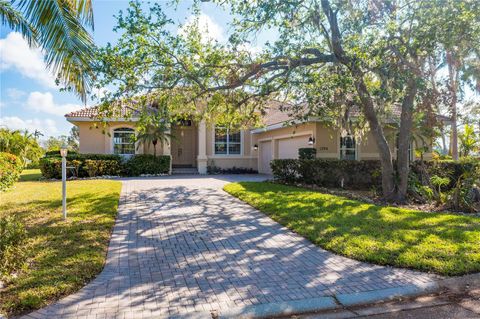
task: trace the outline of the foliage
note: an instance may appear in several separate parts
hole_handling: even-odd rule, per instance
[[[251,168],[234,167],[230,168],[222,168],[215,166],[210,165],[208,166],[207,167],[207,173],[212,175],[219,174],[258,174],[258,171],[255,170]]]
[[[21,243],[21,250],[26,262],[21,266],[15,267],[16,276],[8,276],[3,279],[4,286],[0,291],[0,312],[13,317],[31,310],[41,308],[81,289],[86,283],[95,278],[104,266],[108,244],[115,219],[121,186],[121,182],[108,180],[83,181],[69,181],[67,197],[68,211],[68,219],[64,222],[61,211],[61,182],[19,182],[14,190],[0,194],[0,220],[11,219],[24,225],[27,230],[26,236]],[[0,242],[5,237],[0,234]]]
[[[78,140],[76,140],[72,135],[68,136],[63,135],[56,137],[50,136],[44,143],[44,147],[48,153],[54,153],[55,151],[59,151],[62,147],[62,146],[66,145],[69,151],[78,152]]]
[[[298,151],[299,155],[299,159],[306,160],[312,160],[316,158],[316,149],[314,148],[300,148]]]
[[[157,104],[156,107],[151,109],[147,114],[143,113],[137,125],[138,129],[138,133],[136,136],[136,140],[143,142],[137,145],[137,149],[144,145],[148,145],[152,144],[154,149],[154,157],[156,157],[156,148],[158,141],[163,146],[169,143],[172,136],[169,132],[170,132],[170,117],[166,106]]]
[[[441,189],[449,185],[451,182],[450,178],[446,177],[441,177],[437,175],[433,175],[430,179],[431,182],[434,186],[438,187],[438,193],[441,194]]]
[[[15,219],[15,216],[0,216],[0,260],[3,260],[0,264],[0,279],[11,274],[12,272],[21,268],[24,263],[24,253],[22,245],[26,236],[26,231],[24,226],[22,223]]]
[[[123,159],[119,155],[102,154],[72,154],[67,156],[67,167],[71,167],[67,171],[67,177],[85,177],[108,176],[114,176],[123,175],[124,167]],[[43,177],[50,179],[61,179],[61,157],[57,156],[51,156],[40,159],[40,167]]]
[[[480,247],[478,240],[480,233],[480,221],[478,217],[439,213],[430,213],[410,210],[394,207],[383,207],[335,196],[295,187],[269,183],[244,182],[225,185],[224,190],[250,204],[280,223],[325,249],[355,259],[383,265],[411,268],[446,275],[459,275],[480,272]]]
[[[83,164],[83,169],[87,172],[90,177],[101,176],[117,176],[122,174],[123,167],[121,162],[114,160],[90,160],[86,159]]]
[[[142,155],[135,155],[130,158],[125,164],[125,171],[128,176],[138,176],[142,174],[168,174],[170,171],[170,156],[155,156],[148,154],[144,154]]]
[[[271,162],[272,173],[275,180],[287,183],[298,183],[311,184],[324,187],[331,187],[353,189],[361,189],[368,190],[372,188],[381,185],[380,178],[380,162],[368,160],[362,161],[352,161],[328,159],[300,160],[302,159],[276,159]]]
[[[0,128],[0,152],[4,152],[13,154],[19,157],[25,167],[27,164],[31,164],[35,165],[38,164],[38,161],[44,152],[38,143],[37,139],[34,134],[32,134],[27,131],[14,130],[10,130],[5,128]]]
[[[465,171],[458,179],[454,188],[451,193],[451,199],[452,207],[455,209],[470,213],[480,213],[480,164],[476,168],[469,171]]]
[[[57,76],[57,81],[73,90],[86,102],[87,93],[91,86],[91,70],[90,65],[93,58],[94,43],[92,38],[85,27],[93,27],[93,14],[91,0],[49,1],[21,0],[19,1],[0,1],[0,16],[2,25],[7,25],[12,29],[21,33],[28,41],[30,46],[39,47],[45,55],[45,60],[49,69]]]
[[[12,186],[19,178],[23,168],[21,161],[15,155],[7,153],[0,152],[0,192],[6,190]]]
[[[461,156],[466,157],[470,156],[474,151],[480,152],[480,135],[475,134],[474,127],[471,125],[466,124],[463,132],[459,134],[460,144],[460,152]]]

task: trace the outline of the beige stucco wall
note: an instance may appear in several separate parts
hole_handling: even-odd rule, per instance
[[[113,130],[122,127],[135,129],[135,123],[131,122],[109,122],[107,126],[101,123],[91,122],[74,122],[73,124],[79,127],[79,140],[80,138],[79,152],[85,154],[91,153],[100,154],[113,154]],[[153,154],[153,147],[151,144],[150,147],[140,146],[136,151],[137,154],[142,154],[146,152]],[[157,154],[162,154],[162,147],[157,144]]]

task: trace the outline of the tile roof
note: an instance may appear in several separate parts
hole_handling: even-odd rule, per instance
[[[101,112],[99,112],[99,106],[89,107],[85,108],[65,114],[65,118],[88,118],[93,119],[97,118],[102,117]],[[116,118],[120,118],[133,117],[140,112],[133,107],[125,105],[120,106],[122,107],[115,109],[113,117]]]

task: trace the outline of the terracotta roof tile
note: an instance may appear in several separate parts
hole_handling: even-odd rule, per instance
[[[98,106],[91,107],[85,108],[65,114],[65,118],[89,118],[93,119],[96,118],[101,117]],[[131,116],[135,116],[139,112],[133,108],[134,107],[122,105],[122,107],[115,111],[115,115],[112,117],[119,118],[123,118]]]

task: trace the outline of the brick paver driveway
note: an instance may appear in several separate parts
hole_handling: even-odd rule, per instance
[[[124,181],[118,217],[109,248],[107,263],[102,273],[81,291],[29,316],[37,318],[123,318],[170,317],[187,314],[192,318],[209,317],[217,312],[237,307],[313,298],[396,287],[426,284],[435,280],[434,276],[411,271],[370,265],[338,256],[319,248],[275,222],[258,211],[222,191],[221,187],[230,180],[261,178],[254,175],[231,177],[226,176],[212,177],[191,176],[150,179],[130,179]]]

